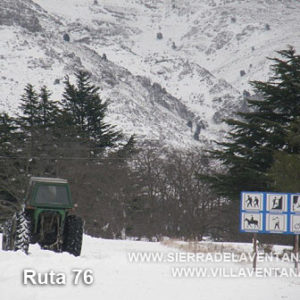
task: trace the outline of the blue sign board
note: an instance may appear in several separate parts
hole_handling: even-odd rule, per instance
[[[300,234],[300,194],[263,192],[246,192],[241,192],[240,217],[240,231],[243,232],[271,233],[286,234]]]

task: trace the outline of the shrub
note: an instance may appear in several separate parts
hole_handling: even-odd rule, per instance
[[[54,81],[54,85],[60,84],[60,79],[56,78]]]
[[[69,42],[70,41],[70,37],[68,33],[65,33],[63,36],[64,41]]]
[[[163,34],[160,32],[158,32],[156,36],[158,40],[164,39],[163,38]]]

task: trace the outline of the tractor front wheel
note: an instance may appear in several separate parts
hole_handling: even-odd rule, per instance
[[[17,212],[13,220],[14,225],[13,240],[13,250],[17,251],[20,250],[28,254],[29,247],[31,236],[30,228],[31,228],[30,224],[30,220],[26,212],[22,211],[23,212]]]
[[[23,211],[15,213],[13,217],[5,222],[3,229],[2,242],[2,249],[6,251],[11,250],[16,251],[20,250],[28,254],[31,233],[30,232],[30,220],[26,213]]]

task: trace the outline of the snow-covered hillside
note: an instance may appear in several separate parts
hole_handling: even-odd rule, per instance
[[[172,300],[187,299],[230,300],[237,299],[252,300],[281,299],[295,300],[299,298],[300,288],[300,278],[279,276],[272,276],[264,278],[259,276],[230,278],[226,277],[206,278],[208,277],[178,278],[172,272],[172,268],[183,267],[201,267],[210,270],[214,268],[224,268],[228,274],[230,269],[238,269],[243,268],[251,270],[251,263],[241,262],[228,262],[220,263],[196,262],[182,263],[187,257],[187,252],[174,247],[176,244],[165,245],[157,243],[98,239],[84,236],[82,256],[77,258],[65,253],[59,254],[44,250],[40,250],[38,246],[30,246],[30,253],[27,257],[23,252],[8,252],[0,251],[0,294],[1,300],[64,299],[86,299],[127,300],[136,299],[151,300],[155,299],[159,300],[168,299]],[[65,274],[66,284],[60,285],[51,285],[48,280],[48,285],[41,285],[23,284],[24,276],[24,270],[32,270],[44,274],[53,271],[56,275]],[[132,253],[158,254],[170,259],[170,262],[130,262]],[[215,246],[222,246],[223,251],[250,252],[251,244],[215,244]],[[79,280],[78,284],[74,284],[74,274],[72,270],[92,271],[86,275],[93,277],[94,282],[86,285]],[[265,263],[259,262],[257,267],[294,268],[291,263],[285,262]],[[176,258],[176,253],[181,256],[180,262],[171,262],[172,258]],[[282,252],[283,247],[276,250]],[[86,277],[88,283],[90,278]]]
[[[63,89],[63,79],[66,74],[72,74],[76,68],[84,68],[92,72],[95,82],[102,88],[102,97],[111,101],[108,119],[129,134],[136,133],[138,137],[163,141],[173,145],[183,145],[200,144],[193,139],[199,137],[200,141],[221,137],[226,129],[221,122],[222,118],[229,116],[242,105],[243,94],[250,89],[248,80],[266,80],[269,76],[269,63],[265,56],[275,56],[275,51],[286,48],[288,44],[295,46],[298,53],[300,49],[300,2],[291,0],[91,0],[2,0],[0,4],[0,64],[1,88],[0,109],[14,111],[26,83],[31,82],[37,87],[45,84],[54,92],[52,97],[58,100]],[[64,34],[68,34],[70,41],[64,41]]]

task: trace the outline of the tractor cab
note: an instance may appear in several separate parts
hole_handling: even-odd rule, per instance
[[[25,207],[38,207],[61,208],[72,208],[73,206],[69,185],[67,180],[58,178],[33,177],[31,177],[29,184],[29,188],[25,200]]]

